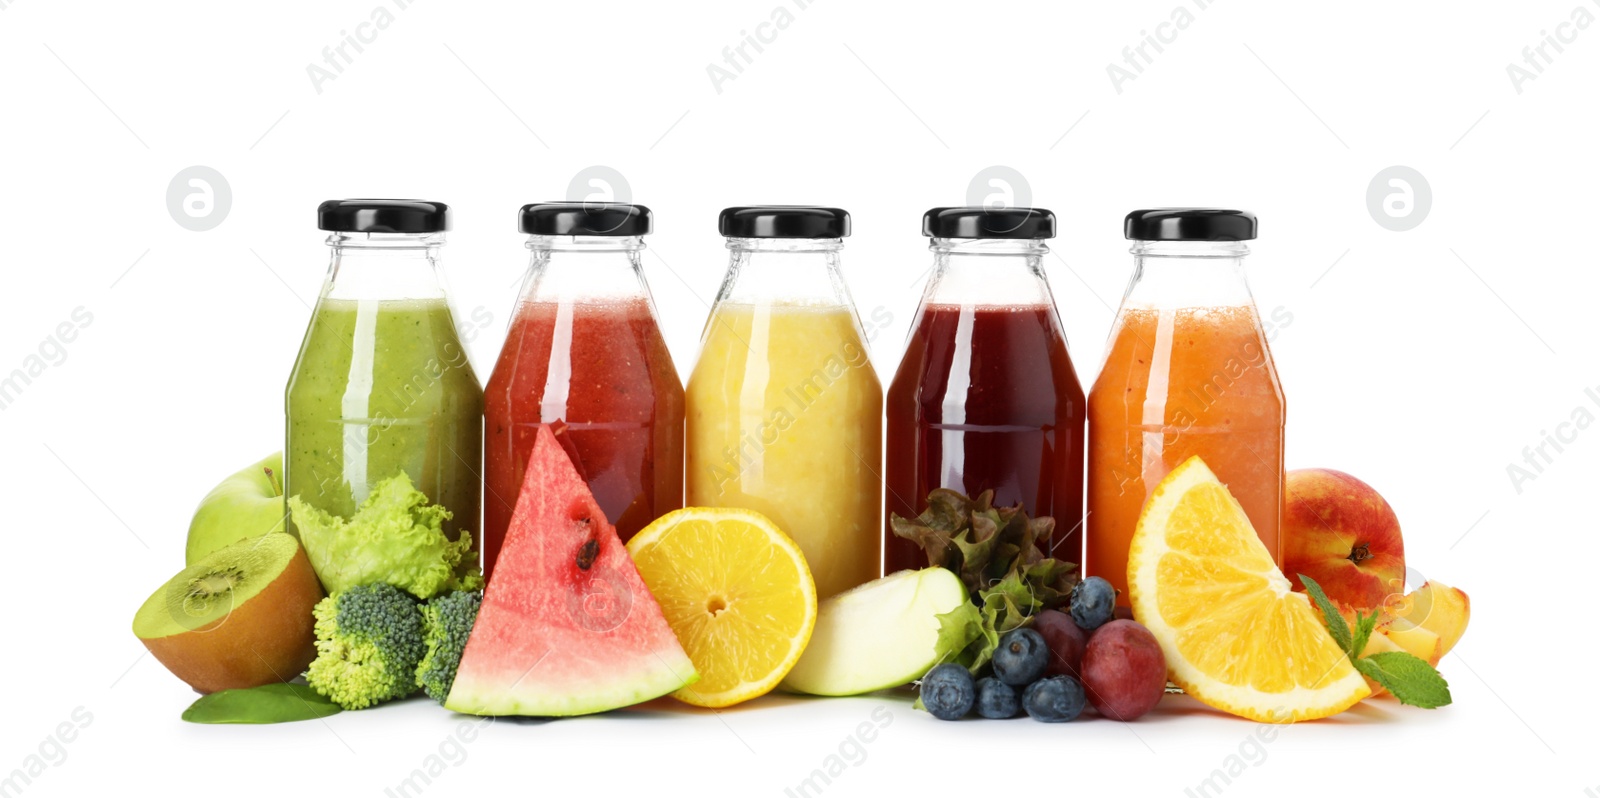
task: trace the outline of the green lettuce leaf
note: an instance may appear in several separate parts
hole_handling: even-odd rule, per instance
[[[969,645],[982,636],[984,630],[981,616],[976,606],[970,603],[965,603],[950,611],[936,616],[940,627],[939,637],[936,641],[935,650],[940,662],[949,661],[961,661],[962,655]]]
[[[968,513],[970,501],[967,497],[954,491],[939,489],[929,495],[927,509],[915,519],[906,519],[897,515],[891,515],[891,526],[897,536],[913,541],[923,550],[933,566],[946,567],[960,575],[960,555],[953,538],[968,526]]]
[[[975,673],[992,658],[992,654],[999,644],[999,633],[996,629],[994,612],[968,602],[949,612],[937,616],[940,624],[940,636],[935,645],[942,661],[956,662]]]
[[[451,590],[477,590],[483,586],[470,536],[465,531],[453,542],[443,533],[442,524],[452,516],[444,506],[430,505],[426,496],[415,488],[407,475],[401,473],[375,485],[371,493],[349,520],[308,505],[297,496],[288,500],[292,518],[304,548],[325,590],[331,595],[355,586],[381,582],[392,584],[424,600]]]
[[[971,604],[941,616],[941,645],[948,645],[952,660],[976,672],[991,660],[1001,634],[1029,623],[1038,611],[1065,606],[1077,579],[1077,565],[1052,558],[1039,544],[1050,537],[1056,523],[1049,517],[1030,519],[1020,506],[993,507],[993,491],[985,491],[972,498],[946,488],[929,493],[926,510],[914,519],[891,515],[891,527],[897,536],[912,541],[922,549],[931,566],[943,567],[959,575],[969,592]]]

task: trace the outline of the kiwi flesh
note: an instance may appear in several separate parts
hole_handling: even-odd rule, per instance
[[[312,608],[324,593],[298,540],[286,533],[272,533],[226,546],[181,571],[149,596],[134,617],[133,632],[168,669],[202,693],[287,681],[300,674],[315,656]]]

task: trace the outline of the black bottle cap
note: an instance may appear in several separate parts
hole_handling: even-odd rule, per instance
[[[1056,218],[1052,212],[1045,209],[1021,207],[997,208],[978,206],[940,207],[931,209],[923,216],[922,235],[939,238],[989,239],[1043,239],[1054,238],[1056,234]]]
[[[653,214],[647,206],[625,203],[599,202],[549,202],[524,205],[519,212],[519,230],[525,234],[557,236],[602,236],[625,237],[646,235],[653,232]]]
[[[1254,213],[1239,210],[1208,208],[1163,208],[1132,211],[1126,216],[1124,227],[1125,238],[1131,240],[1164,241],[1239,241],[1252,240],[1257,237],[1258,222]]]
[[[743,206],[726,208],[719,213],[718,232],[725,237],[746,238],[843,238],[851,234],[851,222],[849,213],[843,209],[827,207],[770,205],[766,206]]]
[[[450,211],[445,203],[416,200],[386,199],[345,199],[324,201],[318,208],[318,226],[321,230],[334,232],[419,234],[443,232],[450,228]]]

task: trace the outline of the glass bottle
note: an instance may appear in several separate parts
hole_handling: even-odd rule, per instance
[[[443,527],[453,539],[479,528],[483,393],[457,331],[438,257],[450,219],[447,206],[433,201],[331,200],[318,207],[319,228],[330,233],[331,264],[286,390],[285,494],[334,515],[350,517],[376,485],[402,474],[432,503],[444,506],[452,515]]]
[[[850,226],[849,214],[838,208],[787,206],[725,208],[718,221],[731,255],[731,263],[703,334],[701,351],[687,387],[687,480],[689,505],[751,508],[769,517],[799,545],[808,561],[820,597],[828,597],[879,576],[880,469],[882,392],[866,350],[866,336],[841,274],[839,253]]]
[[[645,236],[653,231],[652,211],[643,206],[618,203],[537,203],[522,207],[518,223],[532,256],[501,353],[487,387],[485,409],[486,434],[484,552],[486,574],[490,574],[515,507],[539,425],[549,425],[573,459],[603,512],[625,541],[656,517],[683,506],[684,391],[657,322],[656,310],[640,266]]]
[[[1128,548],[1143,504],[1165,475],[1193,455],[1200,456],[1240,503],[1268,550],[1277,561],[1284,492],[1283,439],[1286,405],[1263,325],[1246,280],[1244,258],[1257,230],[1256,217],[1248,212],[1218,209],[1182,208],[1134,211],[1125,220],[1125,236],[1134,242],[1135,269],[1109,340],[1106,360],[1089,397],[1089,458],[1086,573],[1103,577],[1123,592],[1118,602],[1126,604]]]
[[[888,446],[886,456],[885,573],[928,566],[926,557],[914,543],[894,536],[889,515],[913,518],[925,509],[929,491],[945,487],[973,496],[992,489],[996,506],[1021,505],[1030,516],[1052,516],[1057,523],[1052,539],[1041,543],[1051,557],[1081,563],[1085,402],[1041,261],[1055,232],[1055,216],[1043,208],[932,208],[923,218],[923,233],[931,238],[934,264],[887,399]]]

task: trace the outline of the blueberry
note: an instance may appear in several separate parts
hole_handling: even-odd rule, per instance
[[[1072,592],[1069,600],[1071,616],[1076,624],[1086,631],[1093,630],[1113,619],[1116,591],[1107,580],[1096,576],[1091,576],[1079,582]]]
[[[1086,701],[1084,690],[1077,680],[1069,676],[1062,675],[1042,679],[1029,685],[1023,694],[1022,705],[1030,717],[1040,722],[1066,722],[1075,719],[1083,711]]]
[[[1019,708],[1019,700],[1015,688],[993,677],[986,677],[976,681],[976,703],[977,713],[982,717],[992,719],[1007,719],[1015,717]]]
[[[1027,628],[1019,628],[1008,632],[1000,638],[999,644],[993,655],[994,676],[1009,685],[1020,687],[1032,683],[1042,675],[1049,662],[1049,649],[1044,639],[1037,631]]]
[[[954,720],[964,717],[971,709],[975,700],[975,690],[973,678],[965,667],[952,663],[945,663],[936,666],[924,676],[919,685],[921,699],[925,709],[937,718],[944,720]]]

